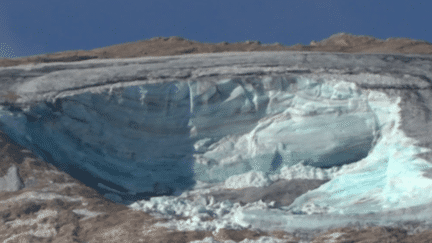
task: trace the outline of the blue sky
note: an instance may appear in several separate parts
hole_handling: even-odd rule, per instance
[[[307,45],[313,40],[319,41],[335,33],[344,32],[356,35],[368,35],[381,39],[392,37],[403,37],[432,42],[432,18],[430,12],[432,8],[432,1],[408,0],[200,0],[76,0],[70,1],[48,0],[0,0],[0,57],[20,57],[69,50],[88,50],[116,44],[141,40],[159,36],[178,36],[202,42],[218,43],[223,41],[232,42],[251,40],[257,40],[264,44],[280,43],[286,45],[302,44]]]

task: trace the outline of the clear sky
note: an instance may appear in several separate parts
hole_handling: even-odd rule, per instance
[[[223,41],[232,42],[251,40],[257,40],[264,44],[280,43],[284,45],[293,45],[298,43],[308,45],[311,40],[319,41],[336,33],[344,32],[356,35],[367,35],[382,39],[393,37],[403,37],[432,42],[432,0],[420,0],[75,0],[71,1],[61,0],[0,0],[0,57],[18,57],[70,50],[88,50],[116,44],[141,40],[159,36],[165,37],[178,36],[191,40],[202,42],[218,43]]]

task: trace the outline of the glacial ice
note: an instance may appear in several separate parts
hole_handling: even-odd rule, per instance
[[[215,82],[195,80],[160,83],[115,88],[98,93],[86,93],[61,98],[54,103],[47,102],[19,112],[0,107],[0,122],[5,132],[15,140],[37,152],[42,157],[63,169],[83,174],[81,179],[103,190],[107,198],[129,204],[132,209],[147,211],[163,217],[178,215],[193,216],[187,222],[172,220],[166,224],[190,230],[249,227],[279,227],[286,230],[301,226],[306,220],[321,214],[341,216],[376,213],[381,211],[425,204],[432,201],[431,181],[421,176],[422,171],[432,167],[425,161],[414,156],[426,150],[414,146],[414,141],[406,137],[399,127],[398,100],[374,91],[360,90],[355,84],[341,80],[313,80],[299,76],[295,78],[276,77],[223,79]],[[241,206],[237,203],[213,201],[202,197],[192,203],[184,198],[191,194],[199,194],[224,188],[265,187],[278,180],[295,178],[316,179],[330,179],[328,183],[297,198],[292,205],[275,209],[272,204],[256,202]],[[135,201],[133,195],[154,195],[150,200]],[[314,221],[317,227],[327,224],[330,219]],[[210,216],[217,216],[214,221],[202,221]]]

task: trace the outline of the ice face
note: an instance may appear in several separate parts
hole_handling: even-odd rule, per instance
[[[249,186],[264,187],[279,179],[307,178],[312,179],[331,179],[328,183],[299,197],[289,207],[281,208],[277,214],[281,217],[295,213],[312,214],[319,212],[342,214],[375,212],[383,209],[411,206],[431,201],[430,182],[417,175],[430,166],[413,155],[422,151],[398,129],[398,100],[392,100],[380,93],[361,90],[353,83],[337,80],[314,80],[300,76],[294,79],[280,76],[247,78],[223,79],[216,82],[197,80],[177,81],[113,88],[97,93],[90,92],[61,98],[54,103],[44,102],[23,111],[16,111],[4,108],[0,109],[0,121],[5,132],[16,141],[32,149],[46,160],[56,165],[87,184],[103,192],[110,199],[125,203],[131,203],[146,196],[169,195],[180,195],[189,190],[217,185],[227,188],[241,188]],[[265,206],[257,211],[242,209],[240,225],[267,223],[261,214],[266,213]],[[198,207],[208,207],[204,211],[212,211],[213,204]],[[130,206],[137,208],[146,206],[136,203]],[[417,200],[403,200],[415,196]],[[156,200],[154,204],[163,203]]]
[[[347,214],[361,214],[399,208],[403,208],[422,204],[432,199],[426,192],[432,189],[431,181],[421,175],[425,169],[430,168],[430,164],[414,155],[428,150],[414,146],[415,141],[406,137],[400,129],[399,106],[400,98],[395,102],[390,101],[384,94],[370,91],[369,100],[369,105],[376,115],[380,126],[381,136],[368,156],[354,164],[345,166],[335,174],[335,178],[312,193],[301,196],[288,208],[298,208],[306,201],[333,207],[331,211]]]
[[[86,93],[57,100],[55,104],[43,103],[25,113],[26,119],[21,119],[4,112],[1,121],[7,125],[11,135],[33,147],[48,159],[65,168],[78,167],[94,177],[103,178],[104,182],[98,182],[98,187],[111,188],[111,192],[132,194],[141,193],[167,193],[184,190],[193,186],[198,181],[215,183],[224,181],[231,177],[251,171],[263,172],[267,175],[278,174],[283,166],[292,166],[300,163],[314,167],[325,168],[351,163],[366,157],[372,146],[376,124],[375,116],[354,84],[340,82],[333,86],[322,82],[316,82],[302,78],[288,80],[281,77],[248,80],[226,79],[215,83],[194,81],[134,86],[98,93]]]

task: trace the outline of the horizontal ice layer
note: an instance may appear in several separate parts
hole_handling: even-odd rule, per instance
[[[216,82],[195,80],[184,82],[177,81],[124,87],[108,90],[98,93],[84,93],[59,99],[54,103],[45,102],[24,111],[3,110],[0,119],[5,131],[16,140],[32,148],[49,161],[66,170],[88,172],[81,179],[95,178],[97,186],[109,192],[111,198],[122,198],[139,193],[177,194],[194,186],[197,181],[212,183],[222,182],[231,177],[253,171],[263,172],[265,176],[278,175],[284,167],[299,164],[320,168],[327,168],[355,162],[367,156],[377,136],[378,124],[375,115],[368,105],[366,98],[353,83],[340,81],[332,82],[315,81],[300,77],[291,78],[277,77],[223,79]]]

